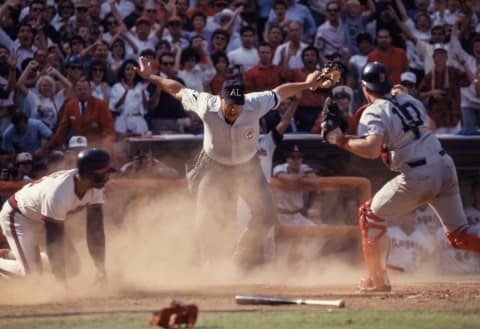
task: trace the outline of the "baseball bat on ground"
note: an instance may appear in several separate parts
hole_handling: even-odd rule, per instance
[[[308,305],[313,305],[326,306],[337,307],[341,308],[345,307],[345,302],[343,299],[333,300],[299,299],[266,296],[252,295],[236,295],[235,298],[236,303],[240,305],[285,305],[289,304]]]

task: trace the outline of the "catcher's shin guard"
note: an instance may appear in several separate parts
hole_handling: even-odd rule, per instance
[[[368,277],[361,280],[359,287],[361,291],[390,291],[391,288],[385,269],[386,258],[387,250],[382,250],[381,239],[385,236],[387,229],[385,219],[379,217],[374,214],[370,207],[372,200],[370,199],[359,207],[359,222],[361,233],[363,256],[368,269]]]
[[[480,253],[480,238],[467,232],[471,225],[466,224],[461,226],[455,230],[451,232],[445,232],[445,236],[447,237],[449,244],[453,247],[458,249],[462,249],[474,251]]]

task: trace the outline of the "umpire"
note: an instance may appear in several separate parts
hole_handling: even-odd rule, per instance
[[[220,260],[233,254],[234,261],[241,269],[248,270],[263,262],[263,242],[268,231],[272,227],[276,215],[271,190],[263,174],[257,154],[259,142],[259,119],[272,109],[276,109],[282,100],[307,89],[314,89],[320,86],[321,81],[316,80],[321,76],[319,71],[311,73],[304,82],[282,84],[274,90],[244,94],[244,86],[240,81],[228,80],[224,83],[221,96],[212,95],[186,88],[175,80],[160,77],[152,74],[151,64],[146,58],[140,57],[140,67],[135,70],[141,77],[150,81],[160,88],[178,99],[186,110],[193,111],[203,120],[204,129],[203,149],[194,169],[188,176],[196,181],[197,201],[196,221],[202,261]],[[235,240],[236,205],[239,195],[245,200],[252,212],[251,220],[234,247],[228,244]],[[206,236],[212,232],[215,236]],[[221,240],[228,243],[223,245]]]

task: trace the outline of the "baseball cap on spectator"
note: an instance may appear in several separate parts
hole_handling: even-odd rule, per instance
[[[443,52],[448,53],[447,47],[443,44],[437,43],[436,45],[435,43],[433,50],[433,54],[435,54],[435,52],[440,51],[445,51]]]
[[[19,163],[32,162],[33,160],[31,153],[26,152],[22,152],[22,153],[17,154],[16,161],[16,163]]]
[[[303,156],[303,154],[300,150],[298,145],[295,144],[291,149],[291,150],[287,152],[286,156],[288,157],[297,156]]]
[[[87,0],[75,0],[75,8],[89,8],[89,5]]]
[[[410,72],[406,71],[408,72],[403,72],[401,75],[400,80],[402,84],[405,82],[415,84],[417,83],[417,79],[415,74],[412,72]]]
[[[237,80],[226,80],[223,84],[222,91],[222,95],[226,103],[232,105],[244,105],[245,102],[244,91],[245,90],[244,85],[241,81]]]
[[[135,23],[136,25],[140,24],[145,23],[149,25],[153,24],[152,23],[151,19],[147,16],[143,15],[136,19]]]
[[[336,87],[332,89],[332,95],[334,99],[338,99],[347,98],[351,100],[353,96],[353,90],[349,86],[343,85],[339,85],[341,86],[336,86]]]
[[[83,136],[72,136],[69,141],[68,147],[69,149],[78,148],[87,148],[88,146],[87,138]]]

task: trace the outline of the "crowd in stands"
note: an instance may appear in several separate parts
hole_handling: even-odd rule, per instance
[[[174,133],[202,133],[202,124],[196,115],[185,111],[181,103],[140,78],[134,70],[140,56],[152,59],[157,74],[178,80],[189,88],[218,94],[225,79],[243,79],[247,93],[270,89],[286,81],[303,81],[306,75],[329,61],[339,61],[345,64],[346,70],[336,100],[350,120],[350,131],[355,132],[354,116],[357,108],[365,103],[359,85],[359,73],[365,63],[376,60],[385,64],[390,71],[392,81],[409,87],[414,95],[423,101],[438,133],[478,134],[480,106],[480,69],[480,5],[478,1],[443,0],[339,0],[335,1],[307,0],[302,1],[284,0],[257,1],[253,0],[146,0],[5,0],[0,7],[0,114],[1,150],[13,162],[17,154],[27,152],[32,155],[34,171],[46,169],[51,152],[65,150],[70,135],[86,136],[91,146],[100,146],[113,153],[114,145],[131,135]],[[298,108],[288,132],[318,133],[325,95],[305,90],[295,103]],[[263,132],[267,132],[279,122],[281,113],[272,111],[261,120]]]

